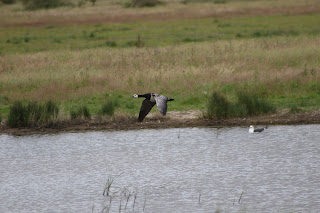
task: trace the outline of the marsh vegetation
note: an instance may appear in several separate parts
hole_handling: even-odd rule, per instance
[[[0,30],[0,114],[3,121],[8,119],[10,107],[17,101],[21,100],[23,105],[35,101],[42,103],[51,100],[60,104],[59,117],[90,117],[101,114],[129,115],[137,113],[141,103],[132,101],[131,95],[135,93],[158,92],[174,97],[176,101],[170,105],[170,110],[186,110],[193,109],[210,111],[207,107],[214,91],[219,91],[230,105],[239,106],[237,113],[232,106],[233,116],[249,116],[288,108],[304,111],[319,109],[320,101],[320,51],[318,47],[320,40],[320,12],[315,8],[320,8],[320,3],[314,0],[300,1],[250,1],[250,5],[243,1],[226,1],[222,4],[195,1],[184,4],[180,1],[164,1],[165,4],[146,9],[128,8],[123,7],[123,1],[101,1],[96,2],[94,6],[88,4],[80,8],[67,8],[63,7],[47,10],[25,11],[20,3],[0,6],[0,27],[5,30]],[[261,102],[260,97],[264,99],[258,108],[252,107]],[[270,110],[260,109],[262,105],[268,106]],[[116,108],[111,107],[108,102],[115,103]],[[198,14],[199,8],[203,9],[202,14]],[[109,11],[108,15],[101,11]],[[147,20],[140,17],[149,17]],[[227,118],[231,115],[229,110]]]
[[[220,118],[241,117],[245,117],[249,116],[260,115],[268,113],[275,112],[275,107],[262,96],[253,91],[247,91],[239,91],[236,93],[236,97],[234,101],[228,99],[225,95],[220,92],[215,91],[211,96],[208,101],[206,114],[204,116],[208,118]]]
[[[17,101],[13,103],[14,104],[10,107],[10,111],[8,116],[8,120],[7,122],[9,126],[14,127],[21,127],[34,126],[47,125],[52,124],[57,117],[59,110],[58,106],[53,102],[52,101],[48,101],[45,103],[30,102],[27,104],[22,103],[22,101]]]

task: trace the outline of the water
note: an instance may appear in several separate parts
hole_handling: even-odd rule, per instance
[[[290,212],[320,212],[320,125],[302,125],[300,126],[272,126],[260,134],[248,134],[248,128],[194,128],[106,132],[68,133],[53,135],[14,136],[0,135],[0,212],[101,212],[105,207],[104,212],[120,212]],[[113,180],[110,190],[112,197],[102,196],[107,179]],[[128,192],[132,193],[127,203]]]

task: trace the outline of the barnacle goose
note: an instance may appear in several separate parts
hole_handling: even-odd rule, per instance
[[[169,98],[163,95],[154,93],[149,93],[141,95],[135,94],[134,93],[133,98],[145,98],[142,103],[142,107],[141,105],[138,121],[140,122],[144,121],[143,120],[153,107],[156,104],[160,112],[163,116],[165,116],[167,111],[167,102],[169,101],[173,101],[174,99]]]

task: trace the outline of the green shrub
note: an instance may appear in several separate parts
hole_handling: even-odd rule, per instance
[[[95,37],[95,33],[96,32],[92,31],[89,36],[90,38],[94,38]]]
[[[13,128],[18,127],[27,127],[43,125],[47,125],[53,122],[57,117],[59,110],[57,104],[51,101],[49,101],[43,104],[35,102],[30,102],[26,105],[25,105],[20,101],[16,101],[10,108],[8,119],[8,125]]]
[[[27,126],[28,122],[28,118],[27,111],[26,107],[24,107],[21,101],[15,101],[11,107],[10,105],[10,109],[7,122],[9,126],[14,128],[16,127],[20,127]]]
[[[245,112],[244,115],[248,115],[248,116],[264,114],[267,113],[276,111],[275,110],[275,108],[268,102],[262,97],[260,97],[257,93],[248,91],[241,91],[237,93],[238,99],[238,101],[237,105],[239,106],[243,106],[245,108]]]
[[[221,94],[217,92],[214,92],[209,98],[209,100],[207,106],[207,117],[212,119],[213,118],[224,118],[228,117],[228,112],[231,106],[231,104],[226,98],[226,97]]]
[[[162,3],[158,0],[130,0],[132,1],[128,3],[124,6],[129,7],[153,7],[159,4],[160,4]]]
[[[80,108],[82,112],[83,117],[87,118],[88,119],[92,118],[91,117],[90,111],[89,110],[87,106],[84,106],[80,107]]]
[[[144,46],[144,44],[142,40],[141,39],[140,35],[139,34],[136,41],[131,41],[127,42],[127,46],[132,47],[138,47],[139,48]]]
[[[111,47],[116,47],[117,45],[115,41],[106,41],[105,44],[106,46]]]
[[[10,39],[8,39],[7,38],[6,43],[18,44],[22,43],[22,39],[20,38],[14,37]]]
[[[186,42],[200,42],[204,40],[197,38],[185,38],[181,41],[188,43]]]
[[[207,114],[204,116],[211,119],[214,118],[240,117],[246,116],[250,116],[259,115],[275,111],[273,105],[268,102],[262,97],[258,96],[258,94],[254,92],[241,90],[241,91],[237,92],[237,99],[235,102],[231,102],[227,99],[225,95],[221,94],[222,93],[214,92],[210,97],[207,106]]]
[[[104,103],[101,107],[101,112],[100,110],[101,115],[107,115],[111,116],[113,115],[115,110],[115,106],[113,102],[112,101],[108,101]]]
[[[5,4],[12,4],[16,2],[16,0],[0,0],[0,2],[1,2]]]
[[[50,100],[48,101],[44,104],[44,111],[46,116],[45,117],[46,121],[50,121],[52,118],[55,119],[58,117],[59,109],[58,105],[52,101]]]
[[[78,118],[83,118],[81,117],[89,119],[91,118],[91,115],[89,110],[87,106],[85,105],[80,105],[79,107],[74,110],[71,110],[70,112],[70,116],[72,120]]]
[[[285,35],[288,36],[295,36],[299,34],[299,32],[291,30],[287,31],[279,30],[262,30],[258,31],[254,31],[251,35],[251,37],[264,37],[281,36]]]
[[[27,104],[26,108],[27,124],[28,122],[27,126],[29,126],[31,124],[37,123],[41,118],[43,116],[41,112],[44,110],[43,106],[42,106],[35,102],[32,102]]]
[[[74,6],[74,5],[71,1],[65,0],[22,0],[23,5],[26,10],[27,10],[46,9],[58,7],[63,6]]]

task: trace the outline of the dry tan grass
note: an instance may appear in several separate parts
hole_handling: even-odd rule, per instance
[[[230,2],[226,4],[198,3],[182,4],[180,0],[165,0],[165,5],[152,8],[123,8],[124,0],[118,0],[111,1],[107,0],[99,0],[95,7],[88,4],[84,7],[78,8],[71,8],[69,7],[46,10],[28,11],[23,10],[22,5],[18,4],[9,6],[0,7],[0,26],[29,26],[54,25],[77,24],[94,24],[103,23],[130,22],[140,20],[160,21],[167,20],[192,18],[215,17],[235,17],[255,15],[288,14],[303,14],[320,12],[320,2],[317,0],[284,0],[237,2]]]
[[[162,92],[181,91],[181,95],[190,94],[196,89],[205,85],[249,82],[261,83],[273,88],[280,83],[286,83],[296,79],[301,83],[305,84],[316,81],[320,82],[320,76],[319,72],[320,62],[319,37],[291,37],[273,39],[271,38],[210,42],[158,48],[94,49],[79,51],[58,51],[0,56],[0,81],[2,96],[7,96],[16,99],[23,99],[45,100],[49,99],[60,100],[65,100],[89,96],[98,93],[114,91],[127,94],[148,91],[157,91]]]

